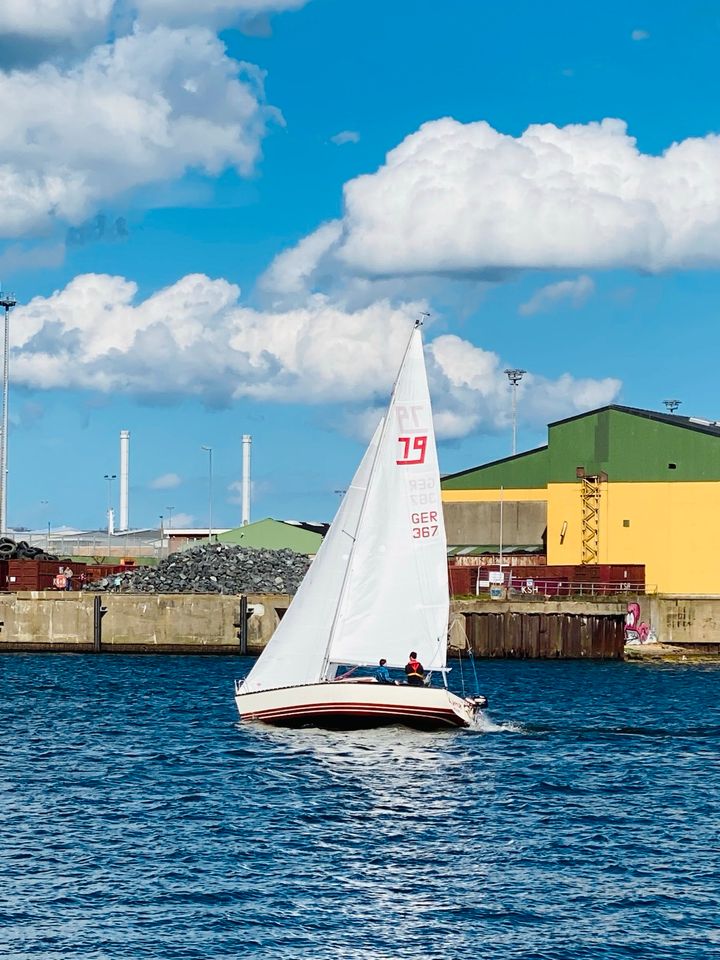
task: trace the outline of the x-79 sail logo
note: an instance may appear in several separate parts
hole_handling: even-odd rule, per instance
[[[426,454],[428,437],[424,436],[399,436],[398,441],[401,446],[401,451],[400,458],[396,460],[396,465],[407,465],[420,464],[424,463]]]

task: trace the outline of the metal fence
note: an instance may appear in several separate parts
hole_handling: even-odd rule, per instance
[[[109,535],[100,531],[81,535],[65,536],[61,534],[25,534],[15,533],[15,539],[19,541],[24,538],[31,546],[38,547],[51,554],[64,557],[75,556],[130,558],[148,557],[160,559],[166,557],[168,553],[169,542],[167,537],[160,538],[159,533],[126,533]]]
[[[507,586],[508,596],[533,598],[572,597],[591,597],[614,596],[626,594],[647,594],[656,592],[656,586],[637,581],[567,581],[510,577]]]

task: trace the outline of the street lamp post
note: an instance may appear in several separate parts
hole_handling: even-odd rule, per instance
[[[0,307],[4,308],[3,372],[2,395],[2,435],[0,439],[0,533],[5,534],[7,530],[7,488],[8,466],[8,423],[9,379],[9,353],[10,349],[9,336],[10,328],[9,317],[10,311],[18,302],[12,293],[0,292]]]
[[[213,447],[202,445],[201,449],[207,452],[209,457],[208,468],[209,511],[208,536],[208,540],[211,544],[213,535],[212,522],[213,492],[213,469],[212,465],[213,459]]]
[[[159,514],[160,528],[159,526],[160,540],[160,550],[159,555],[162,559],[164,548],[164,516]]]
[[[169,531],[172,529],[172,512],[175,506],[169,505],[165,508],[167,512],[167,520],[166,529],[168,532],[167,555],[169,556],[170,552],[171,540],[171,535]]]
[[[51,524],[48,516],[47,523],[46,553],[50,553],[50,532]],[[40,501],[42,506],[46,508],[49,514],[49,501],[45,499]]]
[[[526,371],[522,369],[507,369],[504,371],[507,376],[511,387],[512,395],[512,454],[516,455],[517,445],[517,388],[522,378]]]

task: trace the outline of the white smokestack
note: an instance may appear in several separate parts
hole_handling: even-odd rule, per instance
[[[242,514],[241,519],[242,525],[246,525],[250,523],[250,461],[251,447],[252,439],[251,435],[243,435],[242,440],[243,453],[242,460]]]
[[[129,446],[130,434],[129,430],[120,430],[120,492],[119,515],[119,532],[124,532],[128,530],[129,522]]]

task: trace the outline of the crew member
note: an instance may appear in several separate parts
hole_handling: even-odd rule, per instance
[[[379,665],[375,672],[375,678],[379,683],[388,684],[393,684],[394,682],[390,676],[389,671],[386,665],[387,661],[385,658],[380,658]]]
[[[416,652],[412,651],[409,656],[409,660],[405,667],[405,672],[408,684],[420,686],[425,684],[425,672],[422,664],[418,661]]]

